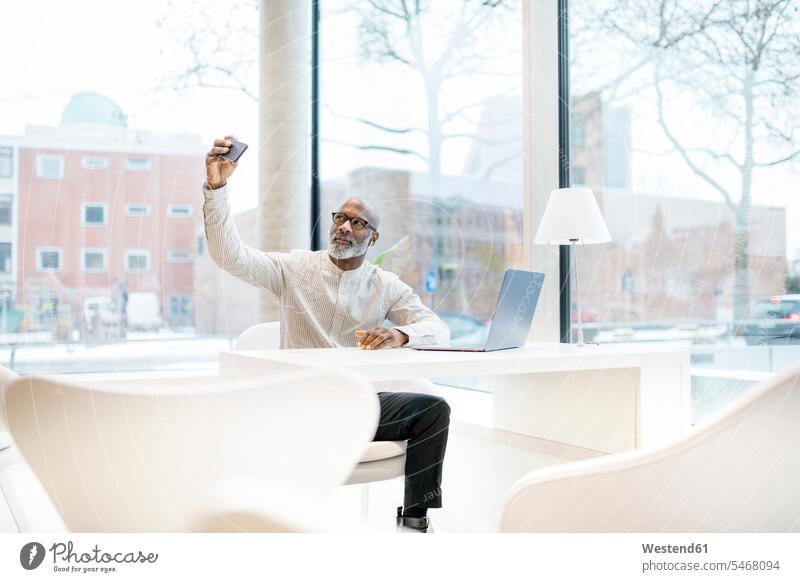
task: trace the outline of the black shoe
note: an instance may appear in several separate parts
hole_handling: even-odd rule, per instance
[[[397,513],[396,522],[398,530],[403,527],[412,529],[422,533],[428,532],[430,525],[430,521],[427,516],[421,517],[413,517],[403,516],[402,511],[403,507],[397,507]]]

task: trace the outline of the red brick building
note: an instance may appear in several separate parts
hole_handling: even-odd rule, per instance
[[[192,300],[197,226],[202,217],[199,185],[204,181],[203,144],[198,136],[160,134],[131,130],[122,111],[113,101],[97,94],[84,93],[74,96],[64,111],[60,127],[27,127],[23,137],[0,137],[0,145],[11,151],[11,177],[0,183],[0,190],[9,190],[13,203],[12,274],[8,282],[16,308],[24,309],[24,329],[52,329],[56,319],[61,332],[82,328],[86,301],[104,297],[117,302],[127,286],[127,293],[155,293],[164,322],[175,327],[193,324]]]

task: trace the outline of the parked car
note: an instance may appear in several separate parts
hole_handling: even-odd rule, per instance
[[[744,337],[747,345],[800,343],[800,294],[774,296],[760,300],[751,308],[748,318],[743,322],[739,333]]]

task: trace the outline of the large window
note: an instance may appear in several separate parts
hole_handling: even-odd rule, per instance
[[[0,324],[0,363],[22,373],[122,371],[213,367],[220,350],[230,347],[229,338],[257,321],[253,311],[232,305],[231,295],[252,306],[258,293],[224,294],[235,282],[206,255],[194,255],[198,236],[202,236],[201,187],[205,177],[204,156],[214,139],[235,131],[250,147],[231,185],[232,212],[237,222],[256,205],[258,193],[258,2],[245,0],[232,9],[228,3],[205,0],[176,0],[144,8],[135,2],[112,3],[88,0],[78,12],[68,3],[33,0],[16,5],[0,40],[4,55],[16,54],[35,37],[41,50],[27,51],[24,61],[4,67],[0,95],[0,255],[0,289],[12,296]],[[131,350],[124,341],[135,340],[137,349]]]
[[[419,3],[322,1],[320,31],[320,169],[321,185],[320,216],[326,217],[348,196],[361,196],[381,211],[380,240],[369,257],[407,282],[450,326],[453,340],[480,342],[485,336],[505,269],[522,258],[521,230],[523,146],[522,141],[522,10],[520,2],[478,2],[455,0]],[[320,226],[322,246],[327,247],[329,220]]]
[[[756,377],[800,360],[800,326],[792,319],[800,285],[793,267],[800,256],[800,200],[797,196],[800,144],[796,121],[800,102],[800,64],[786,47],[796,46],[798,23],[794,3],[689,2],[574,0],[570,3],[571,156],[572,180],[593,188],[614,241],[608,244],[579,248],[582,307],[587,336],[596,343],[657,342],[690,347],[697,379],[701,371],[719,385],[723,378]]]

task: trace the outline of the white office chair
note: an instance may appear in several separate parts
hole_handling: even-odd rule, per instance
[[[361,506],[362,520],[367,521],[369,506],[369,483],[400,477],[404,474],[406,445],[406,441],[375,441],[370,444],[356,468],[344,484],[361,484]],[[254,325],[244,330],[237,339],[233,350],[278,349],[280,344],[280,322],[269,322]],[[405,391],[430,392],[434,386],[431,381],[423,378],[416,378],[411,380],[374,382],[374,386],[379,391]]]
[[[5,407],[7,387],[19,378],[18,374],[0,365],[0,532],[16,532],[34,531],[45,532],[65,532],[65,527],[60,516],[41,485],[15,445],[8,427],[7,414]]]
[[[373,435],[378,421],[378,403],[371,385],[357,375],[346,371],[305,371],[283,375],[226,381],[215,378],[141,380],[79,384],[42,377],[24,377],[12,383],[7,398],[10,429],[14,439],[71,532],[247,531],[251,528],[284,531],[303,529],[324,506],[330,493],[350,474]],[[345,415],[349,421],[343,425],[338,420]]]
[[[697,427],[692,434],[666,447],[621,454],[535,471],[515,484],[503,512],[500,529],[507,532],[800,532],[800,369],[797,365],[752,389],[712,419]]]

